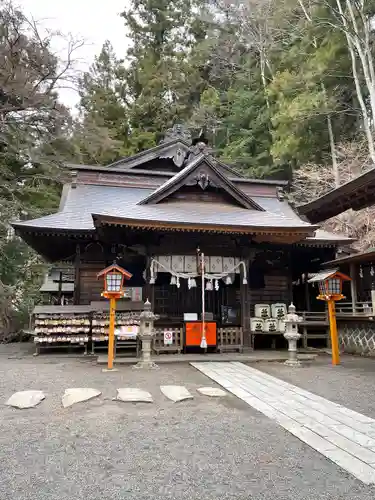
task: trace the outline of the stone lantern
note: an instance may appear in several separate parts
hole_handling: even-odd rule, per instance
[[[298,324],[303,318],[297,315],[295,306],[291,303],[288,309],[288,313],[285,320],[285,331],[284,336],[288,343],[288,348],[289,358],[285,362],[286,365],[293,366],[300,366],[300,362],[297,358],[297,342],[301,336],[298,331]]]
[[[151,345],[154,334],[155,336],[154,327],[154,321],[160,317],[154,314],[151,309],[151,304],[148,299],[144,304],[144,309],[140,315],[140,330],[138,335],[142,342],[141,359],[133,368],[143,368],[148,369],[159,368],[151,359]]]

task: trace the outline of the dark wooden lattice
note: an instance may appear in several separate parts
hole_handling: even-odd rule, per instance
[[[237,351],[242,352],[243,348],[243,332],[241,327],[224,327],[218,329],[218,349],[220,352],[227,351]]]
[[[155,328],[155,335],[153,341],[153,349],[158,355],[161,352],[176,352],[180,354],[183,348],[183,328]],[[172,333],[172,344],[164,345],[164,334],[165,330]]]

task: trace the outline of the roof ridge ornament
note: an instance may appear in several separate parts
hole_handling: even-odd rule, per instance
[[[200,155],[211,156],[213,150],[206,142],[200,141],[194,145],[189,148],[189,152],[187,160],[187,164],[194,160],[194,159]]]
[[[171,128],[167,129],[163,139],[159,143],[162,144],[170,142],[174,140],[181,140],[189,145],[193,144],[192,143],[192,137],[190,132],[185,125],[181,124],[176,124]]]

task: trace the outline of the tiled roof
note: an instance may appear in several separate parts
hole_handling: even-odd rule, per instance
[[[223,204],[188,203],[148,205],[137,205],[137,203],[153,192],[149,189],[131,188],[79,184],[74,188],[70,187],[67,192],[65,205],[63,211],[37,219],[14,223],[15,228],[29,228],[33,230],[57,230],[95,231],[92,214],[97,214],[136,219],[143,221],[160,221],[217,224],[257,227],[292,228],[309,228],[310,224],[302,221],[287,202],[276,198],[257,196],[251,197],[255,202],[265,209],[264,213]],[[352,241],[349,238],[318,229],[314,236],[306,238],[306,241],[328,241],[336,243]]]
[[[276,198],[252,197],[252,199],[267,211],[261,212],[219,203],[178,203],[150,205],[138,205],[137,203],[153,191],[146,189],[91,185],[78,184],[77,187],[69,189],[63,211],[37,219],[15,223],[15,227],[29,227],[35,229],[46,229],[87,231],[94,230],[92,214],[98,214],[143,221],[153,221],[229,225],[255,227],[266,227],[308,229],[312,225],[301,220],[290,207],[286,201],[280,201]]]

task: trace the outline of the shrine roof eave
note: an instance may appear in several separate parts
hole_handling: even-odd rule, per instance
[[[318,223],[340,214],[349,209],[358,210],[368,207],[375,203],[375,168],[372,169],[357,177],[352,180],[305,204],[297,207],[298,213],[307,217],[308,220],[313,223]]]
[[[193,231],[202,232],[227,233],[240,234],[274,235],[285,236],[290,235],[301,236],[302,239],[313,235],[318,226],[282,226],[278,227],[270,226],[257,226],[235,225],[214,224],[174,221],[150,221],[98,214],[92,214],[95,227],[108,226],[125,226],[138,229],[155,230],[163,230],[181,232],[189,232]]]
[[[79,236],[87,236],[91,235],[96,232],[94,228],[90,229],[63,228],[57,227],[56,228],[50,227],[45,227],[37,226],[33,224],[33,220],[29,220],[30,224],[16,223],[11,223],[11,225],[19,236],[23,237],[23,235],[29,233],[29,234],[55,236],[64,236],[68,235]]]
[[[45,228],[41,227],[25,226],[21,225],[17,227],[13,224],[17,235],[26,243],[48,262],[73,261],[76,250],[76,243],[84,241],[91,242],[93,237],[96,232],[96,229],[85,230]]]
[[[325,262],[321,264],[321,267],[325,268],[325,267],[345,265],[352,264],[358,264],[370,262],[375,260],[375,248],[372,248],[364,252],[360,252],[356,253],[330,261]]]

